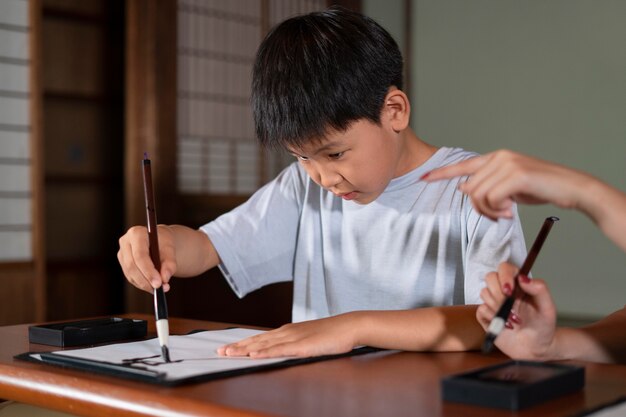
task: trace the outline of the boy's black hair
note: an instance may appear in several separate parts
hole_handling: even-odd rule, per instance
[[[379,125],[384,99],[390,87],[402,88],[402,56],[396,43],[388,32],[373,20],[361,14],[339,7],[333,7],[324,11],[293,17],[279,24],[264,39],[257,53],[252,76],[252,104],[256,134],[262,145],[272,147],[293,146],[297,148],[312,140],[320,140],[330,131],[345,131],[353,122],[363,118]]]

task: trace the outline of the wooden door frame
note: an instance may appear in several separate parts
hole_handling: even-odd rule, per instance
[[[29,40],[30,58],[30,101],[29,105],[30,119],[31,178],[32,200],[32,243],[33,265],[33,289],[34,321],[41,322],[46,319],[47,307],[45,262],[46,264],[45,231],[44,185],[43,124],[43,90],[41,62],[43,58],[42,53],[42,7],[41,0],[30,0],[28,8],[30,32]]]
[[[144,152],[148,152],[153,164],[153,178],[159,223],[173,223],[177,221],[176,162],[176,67],[177,0],[128,0],[126,8],[126,32],[125,141],[124,174],[125,222],[127,227],[146,224],[141,167]],[[126,312],[150,312],[152,299],[128,284],[125,292]]]

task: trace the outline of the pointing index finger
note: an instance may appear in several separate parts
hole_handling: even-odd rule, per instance
[[[450,179],[455,177],[471,175],[481,168],[486,162],[486,158],[483,156],[478,156],[461,162],[447,166],[435,169],[424,175],[421,179],[429,182],[444,179]]]

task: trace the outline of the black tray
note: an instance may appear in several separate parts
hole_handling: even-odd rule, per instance
[[[458,402],[475,405],[513,410],[518,410],[582,389],[585,383],[584,368],[554,363],[527,361],[508,361],[501,364],[447,377],[442,380],[442,393],[444,401]]]
[[[147,333],[147,322],[144,320],[139,320],[124,318],[111,317],[107,318],[72,321],[50,324],[29,326],[29,342],[33,343],[64,347],[91,345],[115,341],[138,339],[145,337]]]

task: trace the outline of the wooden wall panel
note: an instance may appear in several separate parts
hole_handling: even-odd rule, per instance
[[[104,90],[104,75],[107,68],[104,64],[104,33],[101,27],[67,19],[50,18],[44,20],[42,36],[44,40],[43,57],[46,67],[43,73],[43,87],[48,92],[58,91],[75,94],[94,95],[102,94]]]
[[[85,2],[75,1],[46,1],[42,10],[43,26],[42,43],[43,71],[44,157],[46,244],[48,249],[46,259],[47,282],[46,294],[48,302],[47,318],[56,320],[115,313],[123,310],[123,281],[115,257],[118,236],[123,232],[122,174],[123,122],[123,15],[124,3],[120,0],[92,0]]]
[[[78,263],[85,259],[92,259],[114,258],[114,254],[108,244],[107,239],[110,213],[107,204],[107,192],[101,187],[95,187],[88,183],[75,183],[48,183],[46,208],[47,240],[46,244],[48,258],[50,262],[61,260],[74,260]]]
[[[87,261],[83,262],[73,260],[69,262],[56,262],[49,265],[47,273],[53,284],[48,287],[48,312],[46,320],[64,320],[95,316],[120,314],[124,311],[121,303],[115,304],[110,301],[122,295],[115,292],[115,288],[121,288],[121,277],[113,271],[111,266],[103,266],[102,262]],[[115,285],[111,285],[113,280],[119,281]]]
[[[43,320],[41,311],[43,297],[37,298],[37,285],[35,264],[28,262],[26,263],[4,263],[0,265],[0,281],[2,284],[2,291],[0,291],[0,325],[16,324],[33,322]]]
[[[100,103],[86,100],[74,100],[47,95],[46,100],[46,109],[44,122],[45,130],[45,137],[55,138],[45,142],[44,146],[46,157],[46,172],[48,176],[58,177],[77,177],[99,179],[105,174],[109,176],[121,174],[114,171],[116,167],[109,162],[116,157],[112,154],[121,146],[111,146],[114,142],[110,139],[115,132],[108,124],[107,116],[102,112]]]
[[[105,2],[100,0],[43,0],[43,6],[51,9],[63,11],[75,14],[79,14],[87,16],[94,16],[103,15],[105,11]]]

